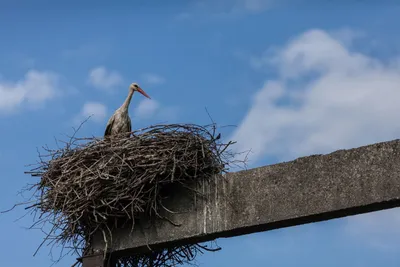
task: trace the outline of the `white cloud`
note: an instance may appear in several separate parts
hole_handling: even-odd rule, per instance
[[[139,118],[148,118],[154,115],[159,110],[160,106],[160,105],[157,101],[149,99],[143,99],[139,104],[134,110],[134,115]]]
[[[345,46],[350,47],[353,43],[355,40],[359,40],[362,38],[367,37],[367,35],[363,31],[351,29],[349,28],[342,28],[338,30],[330,31],[329,33],[332,37],[333,38],[339,41],[345,45]]]
[[[178,13],[180,14],[176,15],[174,19],[178,21],[188,20],[188,19],[192,18],[193,14],[186,12],[182,12],[184,13]]]
[[[89,117],[93,121],[99,123],[103,122],[106,117],[107,113],[107,109],[106,106],[101,103],[97,102],[91,102],[89,101],[84,104],[79,115],[75,118],[75,122],[77,123],[81,123],[81,122]]]
[[[166,121],[175,120],[178,116],[178,109],[177,107],[167,106],[161,105],[158,101],[151,99],[143,99],[134,109],[133,115],[134,115],[132,119],[135,120],[139,119],[141,120],[145,119],[160,120],[168,120]]]
[[[149,84],[155,85],[159,85],[165,83],[165,79],[162,77],[156,74],[150,73],[146,73],[148,74],[143,74],[144,81]]]
[[[208,20],[211,18],[222,19],[227,18],[225,19],[235,18],[239,16],[250,14],[258,13],[264,11],[282,3],[284,0],[277,1],[275,0],[200,0],[192,3],[192,9],[190,12],[186,12],[178,14],[174,19],[178,21],[183,21],[196,18],[204,20],[205,16]]]
[[[277,79],[267,80],[260,90],[253,96],[252,105],[237,129],[231,138],[237,141],[237,149],[241,151],[252,149],[253,153],[249,156],[253,163],[265,156],[273,156],[281,160],[285,160],[316,153],[325,153],[344,148],[356,147],[380,141],[396,139],[400,136],[400,125],[397,121],[400,113],[400,66],[395,59],[389,63],[352,50],[347,46],[355,36],[347,32],[343,35],[333,35],[321,30],[310,30],[293,39],[282,48],[269,51],[264,58],[258,61],[257,67],[274,67],[277,71]],[[345,230],[376,247],[384,247],[385,239],[389,236],[398,243],[400,234],[398,230],[399,216],[399,208],[388,211],[347,218]]]
[[[386,64],[378,59],[349,50],[344,44],[322,30],[310,30],[292,40],[284,47],[275,51],[274,55],[261,61],[264,66],[276,67],[279,79],[266,81],[264,85],[254,96],[251,107],[232,138],[238,141],[238,150],[252,149],[251,159],[256,160],[268,155],[273,155],[283,160],[315,153],[325,153],[341,148],[347,148],[397,138],[400,134],[400,124],[394,123],[398,120],[400,92],[400,68],[394,64]]]
[[[89,74],[89,83],[93,86],[99,89],[106,90],[110,90],[114,88],[114,87],[122,84],[123,80],[122,76],[117,72],[115,71],[110,71],[105,68],[106,67],[100,66],[91,70]]]
[[[235,4],[234,9],[238,10],[239,9],[243,9],[251,12],[255,12],[262,11],[266,9],[272,5],[273,1],[271,0],[236,0]]]
[[[61,57],[66,60],[80,60],[78,61],[87,60],[95,60],[97,61],[106,59],[109,56],[113,49],[113,45],[111,40],[106,38],[100,38],[102,39],[93,40],[89,43],[81,44],[75,47],[70,48],[66,49],[61,52]]]
[[[0,81],[0,111],[5,113],[12,112],[26,104],[29,106],[38,106],[55,97],[59,91],[59,76],[50,72],[42,72],[30,69],[22,80],[16,82]]]
[[[226,14],[228,13],[255,12],[263,11],[272,6],[276,1],[274,0],[211,0],[203,0],[201,6],[211,8],[218,12],[222,12]]]

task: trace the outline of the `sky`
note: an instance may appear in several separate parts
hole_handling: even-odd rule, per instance
[[[55,147],[55,138],[63,140],[87,117],[92,116],[80,131],[80,136],[102,136],[109,116],[125,100],[130,82],[137,82],[152,97],[151,101],[135,94],[130,109],[134,129],[157,123],[211,123],[206,108],[217,125],[235,125],[221,129],[225,140],[235,140],[237,151],[250,150],[249,167],[263,166],[317,153],[325,153],[399,138],[400,134],[400,37],[398,33],[400,4],[390,0],[371,1],[255,0],[117,1],[78,1],[58,2],[54,1],[0,0],[0,122],[2,129],[0,144],[0,210],[6,210],[22,199],[18,192],[35,179],[23,173],[37,160],[37,149],[45,145]],[[400,266],[400,213],[398,208],[384,211],[232,238],[217,240],[223,251],[205,254],[196,259],[201,266],[364,266]],[[33,218],[28,216],[16,221],[25,211],[19,208],[10,213],[0,214],[0,254],[3,266],[50,266],[49,248],[44,246],[34,258],[33,254],[44,237],[40,230],[28,230]],[[69,255],[55,266],[71,266],[75,258]]]

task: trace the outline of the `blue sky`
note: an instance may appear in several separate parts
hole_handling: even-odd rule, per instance
[[[398,138],[400,134],[398,121],[400,92],[400,39],[398,32],[400,4],[390,1],[353,1],[336,1],[334,5],[328,1],[262,0],[164,1],[119,1],[117,5],[106,1],[96,1],[55,3],[50,1],[0,1],[0,122],[3,127],[0,143],[0,161],[2,186],[0,190],[0,210],[5,210],[22,199],[16,193],[33,179],[23,173],[36,159],[36,148],[46,144],[54,146],[54,137],[61,139],[89,115],[94,115],[81,131],[81,135],[102,135],[107,119],[124,100],[131,82],[138,82],[153,99],[148,101],[135,94],[130,110],[134,129],[158,122],[188,122],[201,124],[210,123],[205,107],[219,125],[238,125],[223,130],[224,136],[238,141],[237,148],[241,150],[252,148],[250,167],[260,166],[315,153],[323,153]],[[264,266],[268,264],[275,266],[398,266],[400,262],[400,215],[397,209],[228,239],[217,241],[224,250],[199,257],[198,262],[205,266]],[[14,223],[25,211],[18,209],[11,213],[0,215],[0,254],[3,266],[49,266],[48,248],[44,247],[36,257],[31,257],[43,237],[42,232],[24,229],[33,221],[31,216]],[[68,257],[56,266],[70,266],[74,258]]]

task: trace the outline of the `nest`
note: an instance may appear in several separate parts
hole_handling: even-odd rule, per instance
[[[163,250],[154,251],[144,254],[139,254],[120,258],[115,262],[119,265],[116,266],[132,267],[143,266],[162,266],[168,267],[186,264],[193,265],[192,263],[196,258],[197,254],[202,254],[206,251],[210,251],[215,252],[221,249],[218,247],[210,247],[206,245],[196,244],[190,244],[188,245],[178,246],[162,249]]]
[[[195,183],[208,181],[216,175],[227,171],[228,167],[234,163],[234,154],[228,148],[233,142],[221,143],[219,136],[215,136],[215,125],[203,126],[188,124],[156,125],[133,132],[131,137],[114,137],[110,139],[71,137],[64,147],[54,150],[45,147],[46,155],[40,155],[39,165],[27,173],[41,178],[31,189],[36,189],[34,204],[27,207],[38,214],[35,224],[50,224],[50,230],[46,234],[45,240],[72,248],[80,254],[84,253],[93,234],[98,231],[109,231],[113,228],[125,223],[133,224],[138,216],[159,217],[166,186],[173,184],[179,184],[195,191]],[[194,250],[193,246],[187,250]],[[165,251],[158,254],[164,255]]]

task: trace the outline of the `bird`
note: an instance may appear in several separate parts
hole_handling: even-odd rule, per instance
[[[136,83],[132,83],[129,87],[129,92],[127,97],[123,103],[114,113],[109,119],[106,126],[104,137],[110,137],[108,136],[118,135],[126,133],[126,137],[129,137],[132,129],[131,122],[129,115],[128,109],[133,95],[136,91],[140,93],[147,98],[151,99],[143,89]]]

